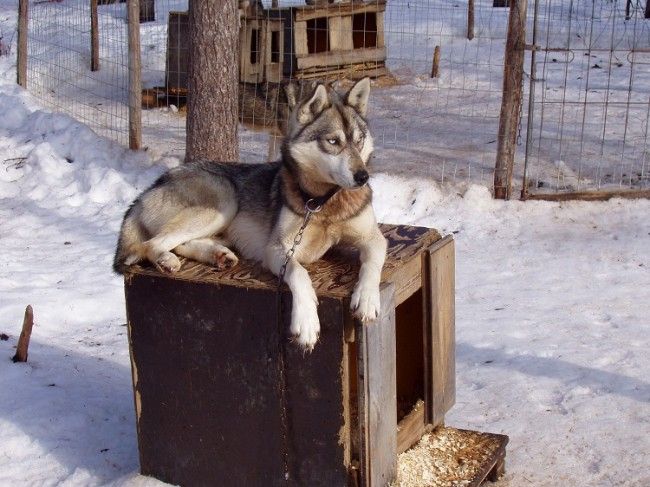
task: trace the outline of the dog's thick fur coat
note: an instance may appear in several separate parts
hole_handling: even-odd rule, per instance
[[[332,246],[340,243],[355,246],[360,250],[361,267],[359,278],[351,299],[351,306],[356,316],[364,322],[374,320],[379,312],[379,284],[386,251],[386,242],[378,227],[371,204],[372,192],[368,185],[367,164],[373,150],[373,142],[365,118],[370,83],[367,78],[360,81],[343,96],[326,85],[317,85],[311,94],[299,102],[288,92],[292,112],[282,150],[282,160],[274,163],[255,165],[202,162],[188,163],[167,172],[137,198],[124,217],[114,262],[115,272],[123,272],[125,267],[146,259],[163,271],[176,272],[180,267],[179,255],[224,269],[235,265],[239,259],[228,246],[234,247],[243,257],[262,262],[271,272],[278,275],[304,218],[306,202],[338,190],[311,219],[302,240],[288,264],[284,278],[293,295],[291,331],[303,348],[312,349],[318,338],[320,327],[317,312],[317,298],[308,274],[301,264],[315,262]]]

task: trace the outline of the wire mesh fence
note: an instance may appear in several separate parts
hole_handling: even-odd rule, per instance
[[[374,78],[369,120],[376,140],[374,170],[434,179],[440,182],[491,184],[495,162],[509,9],[492,0],[376,0],[308,6],[296,0],[258,3],[248,0],[240,2],[240,66],[228,67],[240,73],[240,153],[242,161],[261,162],[278,155],[278,135],[285,117],[283,86],[292,81],[306,87],[315,80],[326,80],[344,87],[354,78],[369,74]],[[515,184],[524,183],[528,193],[647,187],[648,78],[650,57],[648,26],[641,3],[606,0],[528,0],[528,44],[537,46],[534,54],[529,48],[525,69],[533,83],[526,80],[522,130],[515,169]],[[100,133],[126,144],[128,140],[128,56],[126,3],[98,4],[99,70],[92,71],[91,0],[84,0],[38,1],[30,3],[28,88],[48,105],[78,118]],[[158,155],[170,154],[183,157],[185,146],[185,105],[187,98],[187,0],[141,0],[140,35],[143,145]]]
[[[128,80],[126,29],[126,11],[123,4],[116,3],[101,6],[97,18],[99,37],[97,70],[92,71],[91,15],[90,0],[67,0],[59,1],[38,0],[29,4],[29,27],[27,39],[28,55],[27,85],[29,90],[51,109],[67,113],[85,123],[98,133],[126,144],[128,140]]]
[[[323,8],[294,1],[281,1],[275,8],[266,3],[242,9],[241,117],[248,122],[240,131],[241,158],[247,161],[262,162],[278,150],[269,147],[269,132],[276,128],[282,81],[327,79],[345,85],[347,80],[366,73],[375,76],[370,117],[376,140],[375,169],[406,175],[425,175],[443,182],[469,180],[489,183],[494,164],[494,151],[500,99],[504,44],[508,9],[494,8],[492,0],[475,1],[473,39],[468,41],[468,2],[437,0],[376,1],[330,4]],[[89,1],[63,0],[30,3],[28,88],[49,106],[75,116],[100,133],[125,143],[127,139],[128,85],[126,7],[124,3],[99,4],[99,71],[91,71],[91,10]],[[156,0],[154,14],[140,25],[143,100],[142,123],[143,145],[160,153],[183,154],[185,137],[185,96],[181,86],[170,86],[186,63],[187,40],[181,17],[187,10],[187,0]],[[262,58],[264,48],[283,67],[280,76],[250,79],[251,62]],[[304,47],[296,37],[301,14],[308,29]],[[282,26],[262,39],[263,22],[280,22]],[[431,78],[435,46],[439,46],[438,74]],[[313,58],[306,68],[298,69],[299,58]],[[380,65],[386,69],[380,73],[376,68]],[[257,21],[256,28],[245,30]]]
[[[528,107],[529,113],[526,191],[530,194],[558,193],[626,189],[650,189],[648,170],[648,124],[650,109],[650,19],[645,19],[645,3],[583,0],[564,1],[536,0],[530,4],[534,20],[529,33],[530,44],[536,46],[536,51],[530,62],[531,90]]]

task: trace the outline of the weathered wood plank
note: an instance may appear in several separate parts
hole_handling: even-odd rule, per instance
[[[397,455],[405,451],[419,441],[422,436],[427,430],[428,426],[425,422],[425,405],[424,401],[420,400],[416,404],[411,412],[398,423],[397,430]]]
[[[331,17],[329,20],[329,37],[330,48],[332,51],[343,50],[350,50],[354,48],[352,38],[352,16],[344,16],[342,17]]]
[[[428,421],[434,426],[442,424],[446,413],[455,402],[455,247],[453,237],[448,235],[428,248],[428,277],[425,290],[430,296],[427,312],[430,324],[429,331],[431,348],[430,352],[429,369],[431,376],[430,386],[427,392],[428,414]]]
[[[385,11],[386,5],[386,0],[373,0],[372,2],[366,3],[355,3],[357,2],[341,3],[331,7],[325,6],[320,8],[308,7],[297,7],[295,17],[296,21],[304,21],[316,18],[331,17],[345,15],[358,14],[366,12],[381,12]]]
[[[340,247],[331,250],[319,261],[306,266],[318,295],[345,298],[350,296],[357,281],[359,267],[358,252],[348,247]],[[278,279],[256,262],[241,259],[238,265],[229,270],[219,271],[212,267],[182,258],[182,269],[174,274],[168,275],[169,278],[177,280],[211,282],[217,284],[248,288],[275,289]],[[388,242],[387,258],[382,273],[382,282],[392,282],[399,273],[405,273],[403,267],[412,259],[420,260],[422,251],[441,238],[437,230],[420,227],[381,225],[381,229]],[[141,266],[131,266],[127,271],[130,274],[160,275],[159,271],[149,265]],[[406,279],[405,275],[400,275],[398,279]],[[409,265],[406,269],[413,268]]]
[[[293,25],[294,44],[295,54],[297,56],[303,56],[309,54],[308,48],[307,31],[307,26],[306,22],[295,21]]]
[[[361,450],[366,453],[362,461],[362,484],[367,487],[382,487],[389,484],[395,478],[397,465],[397,433],[396,429],[397,419],[396,376],[395,313],[394,296],[396,287],[392,284],[385,284],[381,291],[381,313],[376,322],[370,325],[359,324],[359,334],[360,358],[362,362],[359,368],[363,375],[359,382],[362,386],[359,396],[359,404],[360,418],[365,418],[365,422],[362,426],[362,435],[361,444],[366,446]]]
[[[522,199],[527,200],[562,201],[574,200],[591,201],[602,201],[614,198],[634,199],[639,198],[650,198],[650,190],[646,189],[625,189],[621,190],[602,190],[575,192],[544,193],[532,194],[526,193]]]
[[[371,48],[357,49],[350,51],[330,51],[313,54],[297,55],[297,65],[298,69],[305,69],[324,66],[338,66],[350,64],[354,64],[368,62],[381,62],[386,60],[386,47],[380,48]]]

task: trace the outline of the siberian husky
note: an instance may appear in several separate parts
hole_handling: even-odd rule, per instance
[[[300,243],[288,262],[284,278],[293,295],[290,331],[305,349],[312,350],[319,336],[320,325],[317,313],[317,298],[309,276],[302,264],[315,262],[332,246],[340,243],[357,247],[360,251],[361,266],[358,280],[351,297],[351,307],[355,316],[365,323],[376,320],[380,309],[380,277],[386,254],[386,241],[378,227],[371,203],[372,194],[367,165],[373,151],[373,140],[365,119],[371,82],[366,78],[358,82],[346,93],[342,94],[323,84],[319,84],[301,100],[289,95],[290,113],[280,161],[263,164],[230,164],[206,161],[187,163],[167,172],[137,198],[125,214],[114,260],[114,270],[120,274],[129,266],[146,259],[163,271],[174,273],[182,267],[178,255],[223,269],[236,265],[238,259],[231,247],[243,257],[259,261],[275,275],[279,275],[309,207],[321,209],[311,217]]]

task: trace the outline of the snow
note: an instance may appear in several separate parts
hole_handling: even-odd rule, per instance
[[[648,381],[650,336],[650,201],[614,199],[608,202],[506,202],[493,200],[487,187],[469,182],[439,185],[437,176],[420,170],[414,178],[396,165],[407,158],[396,143],[390,155],[394,165],[380,164],[372,180],[377,214],[381,221],[437,227],[444,233],[454,232],[457,244],[457,401],[445,421],[451,426],[509,434],[507,474],[496,486],[649,486],[650,385]],[[44,111],[30,95],[15,86],[15,58],[6,55],[0,58],[0,236],[4,256],[0,265],[0,332],[9,335],[0,348],[0,485],[152,487],[163,483],[138,475],[138,458],[122,282],[110,269],[120,219],[132,199],[166,169],[181,162],[160,152],[130,152],[68,116]],[[35,324],[27,364],[11,363],[26,304],[34,306]],[[408,87],[392,89],[371,108],[408,99]],[[15,2],[1,1],[1,17],[15,20]],[[414,153],[427,134],[418,133],[407,149]]]

